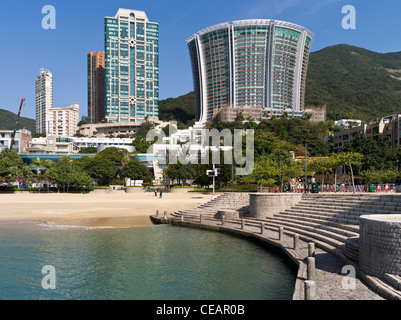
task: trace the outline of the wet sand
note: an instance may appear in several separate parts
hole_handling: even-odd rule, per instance
[[[179,210],[194,208],[208,201],[213,197],[209,194],[191,193],[178,194],[164,193],[162,199],[149,193],[117,193],[61,194],[43,194],[25,193],[23,194],[0,194],[0,222],[19,221],[36,221],[52,225],[72,225],[94,227],[128,227],[152,225],[149,216],[155,214],[157,209],[162,215],[164,211],[171,212]]]

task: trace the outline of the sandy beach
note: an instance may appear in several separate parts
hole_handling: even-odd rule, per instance
[[[0,222],[19,221],[38,221],[49,224],[74,225],[96,227],[127,227],[151,225],[149,217],[158,210],[162,215],[164,211],[171,212],[179,210],[194,208],[212,199],[212,194],[188,193],[180,194],[164,193],[162,199],[150,193],[107,193],[71,194],[45,194],[25,193],[23,194],[0,194]]]

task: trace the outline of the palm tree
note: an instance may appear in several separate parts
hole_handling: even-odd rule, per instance
[[[43,170],[44,164],[44,162],[38,157],[35,159],[34,159],[30,165],[30,168],[36,172],[36,178],[35,180],[37,184],[38,188],[38,192],[40,192],[40,183],[39,183],[42,179],[40,178],[41,170]]]

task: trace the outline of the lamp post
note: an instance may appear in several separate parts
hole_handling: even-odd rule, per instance
[[[231,153],[232,157],[231,172],[231,192],[234,192],[234,158],[233,149]]]
[[[305,151],[305,175],[304,188],[304,192],[307,193],[307,143],[308,139],[306,138],[304,139]]]
[[[282,184],[283,184],[282,181],[282,168],[281,163],[282,159],[282,155],[280,152],[279,157],[279,162],[280,174],[279,179],[280,189],[281,191],[283,187]]]

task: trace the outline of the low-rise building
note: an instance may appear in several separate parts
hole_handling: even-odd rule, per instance
[[[310,106],[305,109],[305,114],[310,114],[311,116],[309,120],[315,123],[326,122],[326,105],[320,107]]]
[[[93,147],[97,148],[97,153],[109,147],[113,147],[124,148],[130,152],[134,152],[135,148],[131,145],[134,139],[123,138],[99,138],[77,137],[59,137],[52,135],[40,138],[33,138],[28,148],[26,148],[26,152],[31,153],[43,153],[48,154],[52,153],[65,154],[77,154],[82,148]]]
[[[27,148],[27,152],[33,154],[50,154],[54,153],[61,154],[73,154],[78,153],[79,149],[74,143],[72,139],[68,137],[58,137],[54,135],[49,135],[46,137],[36,138],[32,139],[29,147]]]
[[[368,138],[374,139],[378,139],[378,136],[387,137],[390,145],[394,148],[398,148],[401,144],[401,138],[400,140],[401,133],[399,129],[401,126],[401,114],[395,114],[383,118],[377,122],[365,123],[346,129],[334,133],[333,142],[333,150],[340,150],[344,148],[348,143],[352,144],[355,139],[358,135],[364,135]],[[357,121],[355,120],[347,120],[350,121]]]
[[[29,145],[32,139],[32,135],[30,131],[26,129],[19,129],[21,130],[17,130],[15,135],[13,149],[15,151],[18,153],[25,152],[27,147],[29,147]],[[4,150],[5,149],[9,149],[11,144],[12,137],[14,130],[0,130],[0,152]]]
[[[335,125],[340,127],[343,129],[349,129],[355,127],[361,126],[362,125],[362,121],[361,120],[349,119],[342,119],[334,122]]]
[[[131,136],[135,134],[143,122],[115,122],[101,123],[91,124],[89,123],[80,125],[78,129],[80,135],[88,137],[107,137],[111,136],[116,137],[123,135]],[[152,123],[156,127],[163,127],[169,124],[155,118],[147,118],[148,122]]]
[[[98,138],[78,137],[71,137],[72,140],[78,148],[99,147],[99,146],[108,147],[114,147],[127,146],[131,145],[134,139],[126,138]]]

